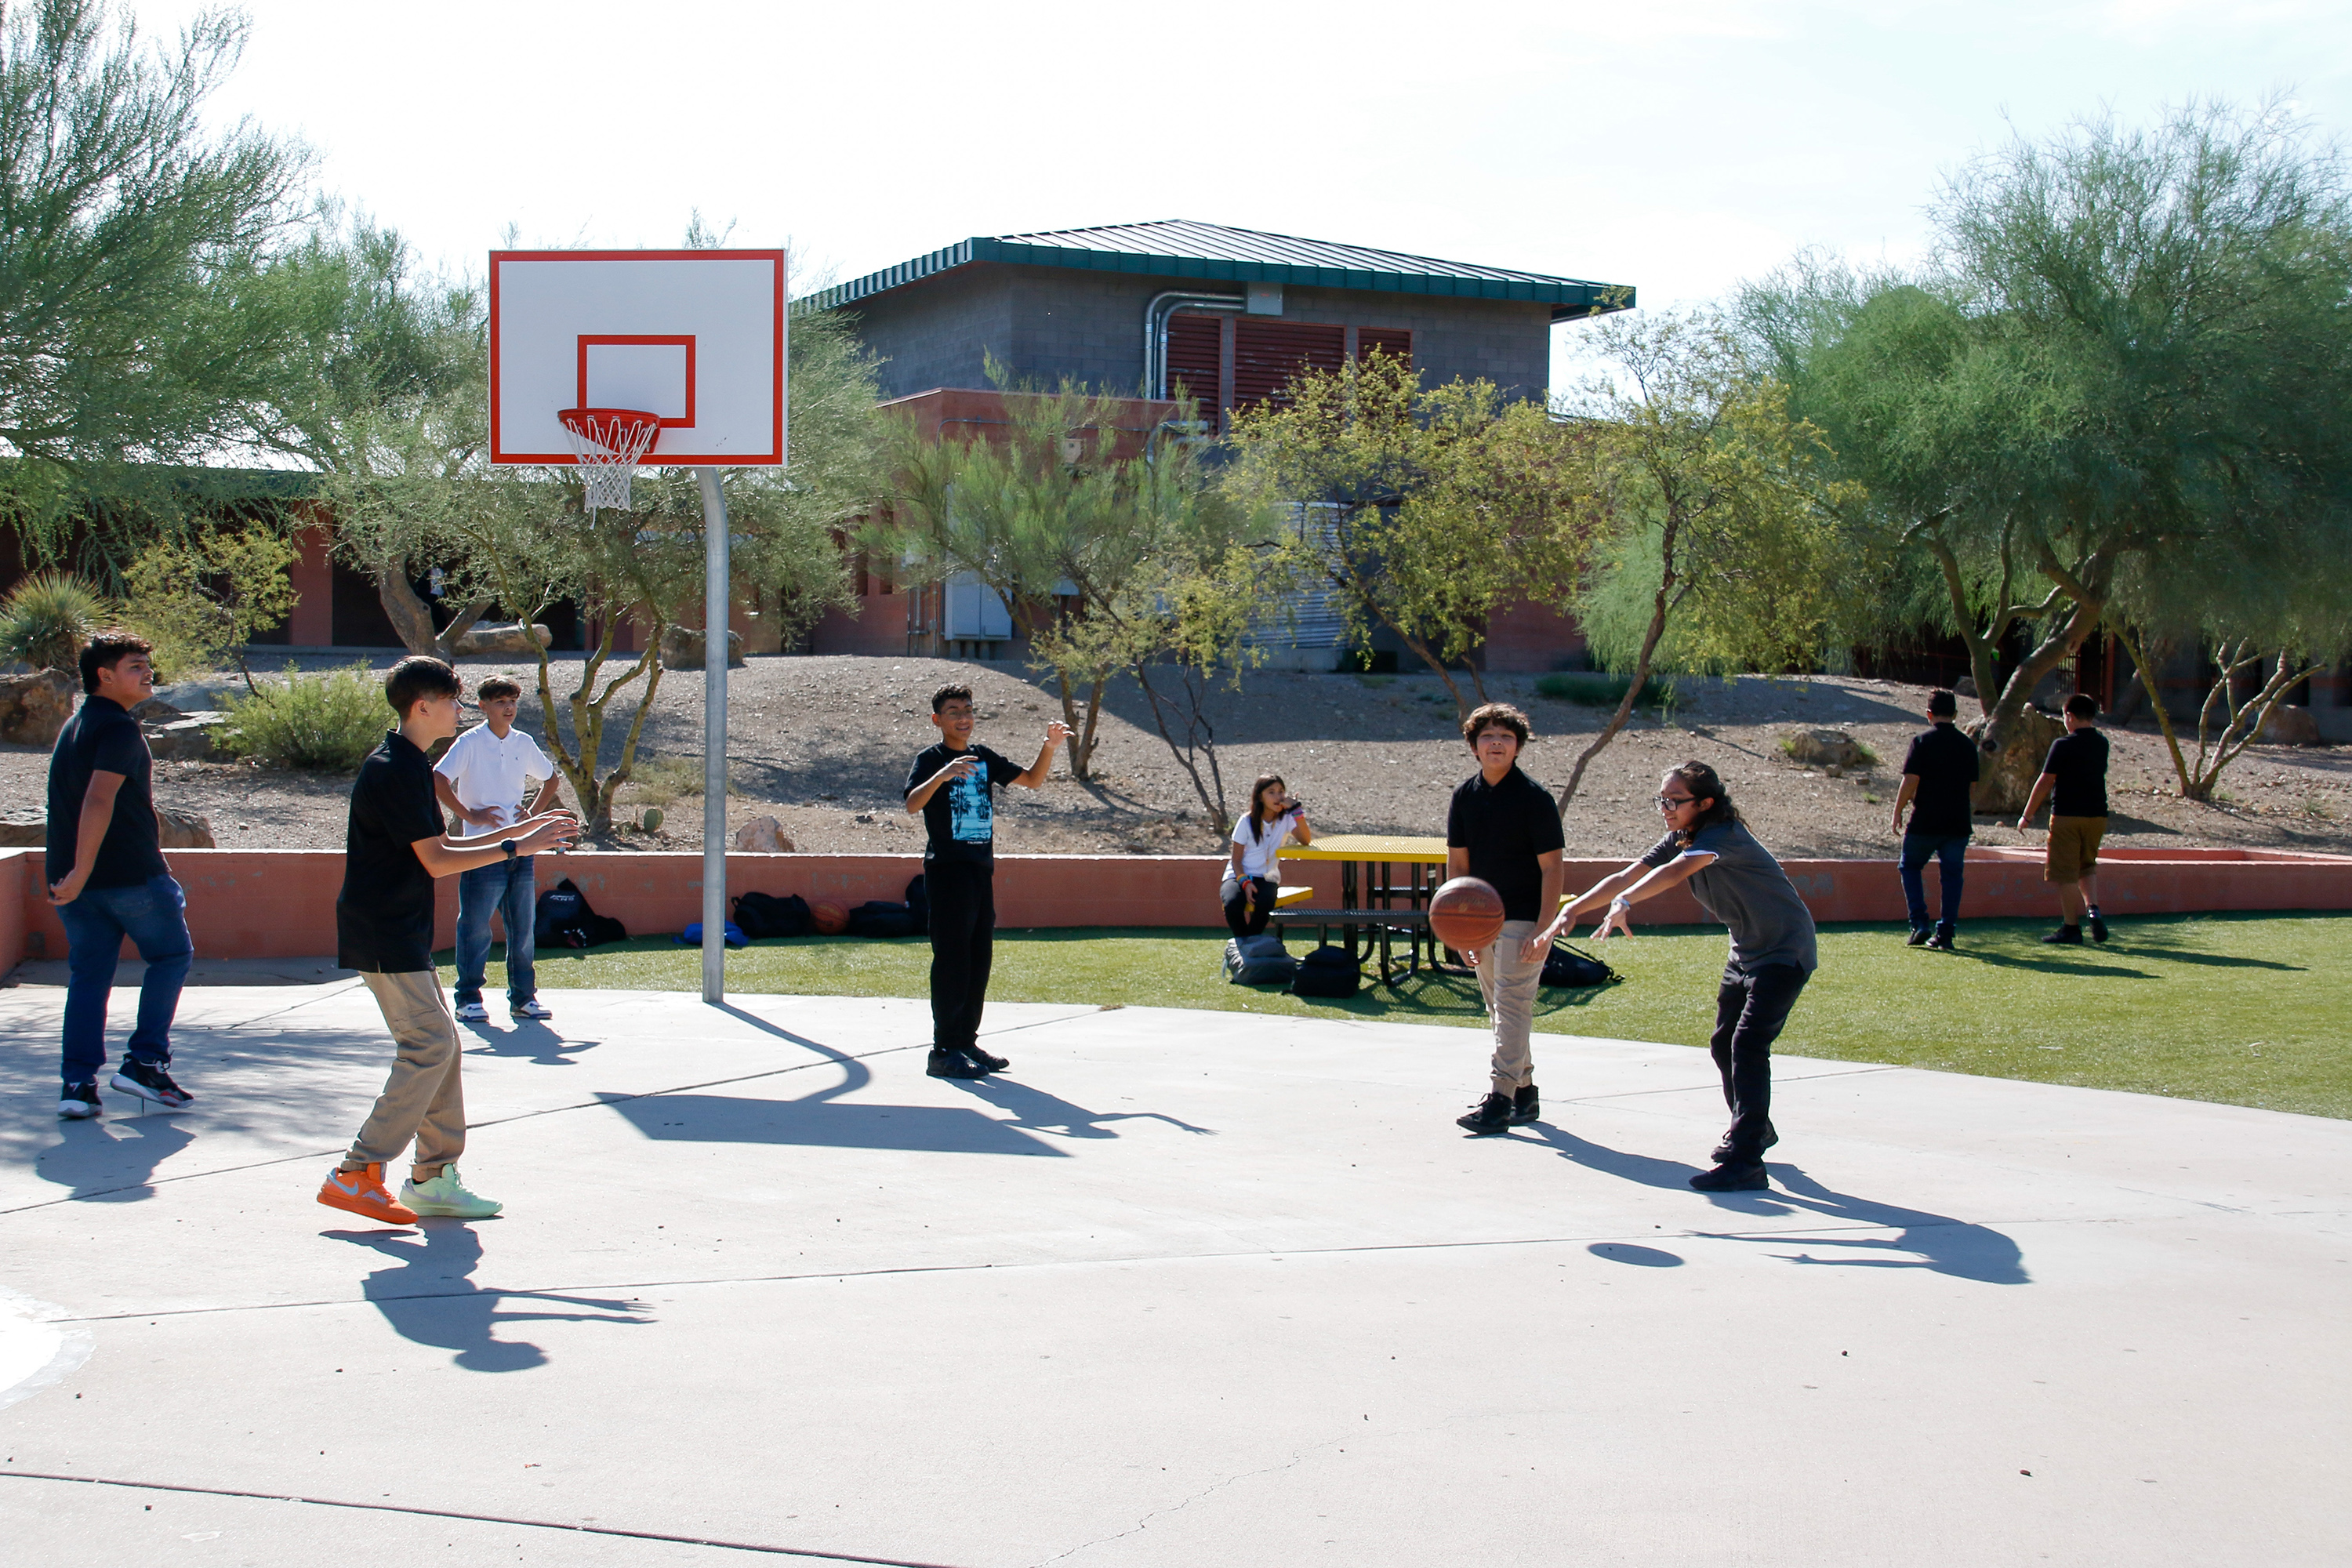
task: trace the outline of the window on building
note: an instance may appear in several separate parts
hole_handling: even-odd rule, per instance
[[[1376,352],[1395,354],[1411,363],[1412,333],[1407,329],[1362,327],[1196,312],[1179,312],[1169,318],[1167,345],[1167,376],[1171,396],[1181,384],[1198,401],[1206,415],[1223,405],[1237,410],[1280,400],[1290,380],[1304,370],[1336,373],[1353,356],[1360,361]]]

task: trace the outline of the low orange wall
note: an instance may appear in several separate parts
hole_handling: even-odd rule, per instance
[[[191,931],[200,957],[303,958],[332,952],[343,855],[332,850],[169,850],[165,858],[187,891]],[[1223,861],[1214,858],[1021,856],[998,859],[995,884],[999,924],[1006,929],[1111,926],[1218,927],[1223,921],[1214,894]],[[2238,850],[2110,850],[2101,857],[2101,902],[2111,916],[2217,910],[2352,910],[2352,857]],[[696,853],[583,853],[539,860],[540,888],[571,877],[600,912],[619,918],[635,935],[672,934],[700,917],[701,858]],[[918,856],[730,854],[730,890],[788,893],[854,906],[868,900],[898,900],[921,865]],[[1901,921],[1906,910],[1893,861],[1788,860],[1782,864],[1817,918],[1824,921]],[[26,957],[63,957],[64,931],[42,893],[39,850],[0,851],[0,972]],[[1969,853],[1966,917],[2050,915],[2055,906],[2034,849],[1985,848]],[[1692,923],[1706,919],[1686,889],[1677,889],[1640,907],[1643,924]],[[1312,883],[1319,908],[1339,904],[1339,868],[1331,862],[1294,862],[1285,868],[1292,881]],[[456,880],[439,882],[435,943],[445,948],[455,940]],[[1569,861],[1567,885],[1577,890],[1622,867],[1620,860]],[[1931,900],[1937,872],[1927,871]]]

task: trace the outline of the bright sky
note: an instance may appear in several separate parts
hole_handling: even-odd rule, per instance
[[[1876,0],[1438,3],[1303,0],[1193,10],[1008,1],[848,5],[685,0],[663,7],[589,0],[407,0],[396,6],[248,0],[253,44],[218,105],[306,140],[320,153],[321,185],[404,230],[430,262],[477,273],[510,225],[526,245],[674,246],[696,208],[744,246],[793,245],[801,284],[853,277],[972,236],[1181,217],[1633,285],[1649,306],[1707,299],[1809,245],[1901,258],[1917,253],[1938,174],[2017,129],[2036,135],[2106,105],[2129,121],[2193,93],[2247,100],[2282,90],[2327,134],[2352,132],[2352,8],[2339,0],[2242,0],[2224,11],[2183,0],[1988,0],[1970,5]],[[149,0],[135,6],[143,30],[168,35],[198,6]]]

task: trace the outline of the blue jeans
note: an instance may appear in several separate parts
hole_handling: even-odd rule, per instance
[[[1947,937],[1955,934],[1964,880],[1964,855],[1970,839],[1969,835],[1935,835],[1910,833],[1904,837],[1899,873],[1907,905],[1909,921],[1914,931],[1928,928],[1922,869],[1932,858],[1939,864],[1941,917],[1937,929]]]
[[[183,889],[170,875],[159,875],[142,884],[85,889],[76,900],[58,910],[68,940],[68,988],[63,1021],[61,1075],[68,1083],[94,1082],[104,1063],[108,1007],[123,939],[128,935],[147,964],[135,1023],[125,1058],[152,1065],[168,1065],[171,1056],[169,1033],[193,956]]]
[[[459,1005],[480,1002],[491,938],[490,921],[493,910],[499,912],[506,932],[508,993],[510,1005],[520,1005],[535,998],[535,914],[534,857],[520,857],[459,873],[459,910],[456,939],[457,977],[455,1001]]]

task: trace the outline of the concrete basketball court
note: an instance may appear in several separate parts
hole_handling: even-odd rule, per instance
[[[1704,1054],[1670,1046],[1540,1037],[1545,1122],[1509,1138],[1467,1140],[1450,1122],[1483,1083],[1483,1037],[1463,1029],[1074,1006],[992,1006],[990,1042],[1014,1068],[979,1086],[924,1079],[920,1003],[745,995],[723,1011],[676,994],[551,993],[556,1025],[476,1027],[466,1173],[509,1217],[372,1230],[310,1197],[380,1083],[388,1048],[367,994],[350,982],[191,989],[176,1066],[200,1102],[183,1114],[54,1120],[58,989],[0,994],[0,1557],[28,1563],[710,1563],[774,1557],[972,1568],[1139,1564],[2326,1564],[2347,1559],[2352,1124],[2210,1105],[1791,1058],[1781,1062],[1773,1192],[1706,1198],[1684,1185],[1725,1120]]]

